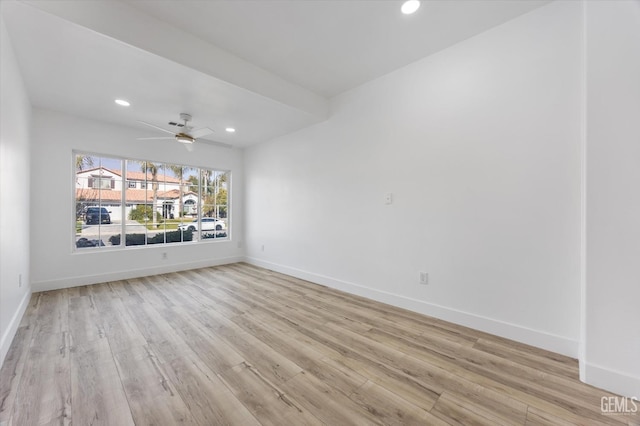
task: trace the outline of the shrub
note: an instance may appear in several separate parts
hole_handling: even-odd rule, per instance
[[[172,231],[164,233],[160,233],[149,239],[148,240],[148,244],[153,244],[164,243],[166,238],[166,243],[171,243],[185,241],[192,241],[192,231]]]
[[[193,233],[190,231],[182,231],[178,230],[164,233],[159,233],[152,237],[147,239],[145,234],[126,234],[126,246],[142,245],[149,244],[160,244],[165,242],[165,235],[167,243],[172,243],[184,241],[192,241],[193,237]],[[112,245],[119,245],[121,241],[121,234],[110,236],[109,241]]]
[[[220,238],[224,238],[227,237],[227,233],[225,231],[207,232],[203,231],[202,234],[202,239]]]
[[[81,238],[76,241],[76,247],[78,248],[93,247],[101,246],[105,246],[104,242],[101,240],[94,239],[90,240],[86,238]]]
[[[126,246],[139,245],[145,245],[146,243],[146,235],[144,234],[127,234],[126,237]]]
[[[121,240],[121,235],[119,234],[115,235],[110,236],[108,240],[111,245],[119,245]]]
[[[138,205],[130,211],[129,215],[129,219],[143,222],[147,220],[152,220],[152,212],[153,210],[151,206],[145,205]],[[159,222],[163,219],[161,214],[156,211],[156,221]]]

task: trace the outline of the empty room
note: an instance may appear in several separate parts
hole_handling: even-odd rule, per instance
[[[640,0],[595,0],[0,0],[0,426],[51,425],[534,425],[640,425],[640,130]]]

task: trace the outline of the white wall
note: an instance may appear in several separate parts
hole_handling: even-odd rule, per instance
[[[247,253],[250,261],[277,270],[577,357],[580,313],[581,104],[582,16],[579,2],[559,2],[544,7],[335,98],[330,120],[248,150],[245,157],[247,188]],[[418,285],[419,270],[429,272],[428,286]],[[385,205],[383,199],[386,192],[393,192],[393,204]]]
[[[27,305],[31,292],[29,268],[29,213],[30,209],[29,198],[30,175],[29,171],[31,106],[22,80],[0,9],[0,367],[3,362]]]
[[[587,216],[586,337],[584,378],[589,383],[640,399],[640,278],[638,273],[640,258],[640,1],[588,1],[586,5],[587,65]]]
[[[242,259],[245,251],[238,246],[243,238],[243,186],[243,151],[198,144],[193,153],[187,152],[182,145],[168,141],[139,141],[135,138],[144,135],[144,129],[127,128],[35,108],[33,116],[32,144],[31,247],[31,269],[33,290],[38,291],[80,285],[232,262]],[[151,247],[74,252],[74,168],[72,150],[80,150],[100,154],[144,159],[231,170],[231,240],[197,244],[164,245]],[[161,259],[163,252],[167,253],[168,260]]]
[[[30,294],[30,281],[36,291],[240,260],[246,199],[248,257],[251,262],[576,357],[578,349],[580,308],[581,177],[586,175],[586,267],[584,283],[582,377],[589,383],[631,396],[640,396],[640,286],[634,273],[640,253],[640,196],[633,183],[640,181],[640,80],[640,2],[586,2],[586,27],[580,2],[556,2],[354,90],[332,101],[333,116],[326,122],[248,150],[245,157],[247,189],[245,194],[242,152],[201,146],[195,157],[176,145],[161,148],[134,140],[138,131],[37,109],[30,138],[31,111],[5,29],[1,24],[2,89],[0,166],[0,362],[4,357]],[[204,245],[170,246],[73,254],[72,149],[229,169],[233,170],[233,240]],[[420,270],[429,272],[429,286],[417,285]],[[581,150],[586,139],[587,173],[581,169]],[[384,205],[384,193],[393,192],[393,205]],[[31,235],[31,277],[29,271],[29,231]],[[586,34],[586,82],[583,51]],[[159,253],[167,251],[169,259],[163,262]],[[31,201],[24,188],[32,188]],[[17,203],[21,209],[4,208]],[[23,286],[16,285],[21,273]]]

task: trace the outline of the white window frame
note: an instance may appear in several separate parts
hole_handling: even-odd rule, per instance
[[[152,247],[178,246],[188,244],[208,244],[231,240],[231,182],[232,174],[230,170],[216,168],[170,163],[159,161],[132,159],[106,154],[101,154],[74,150],[72,154],[73,158],[73,174],[72,197],[74,215],[73,216],[73,244],[72,251],[75,253],[96,252],[94,251],[141,249]],[[128,205],[136,204],[126,199],[126,190],[131,189],[137,189],[137,181],[126,179],[126,166],[129,161],[141,162],[146,161],[162,165],[162,169],[168,166],[177,165],[192,169],[192,175],[198,176],[198,189],[197,193],[198,199],[196,211],[198,227],[197,231],[193,231],[194,241],[166,242],[166,233],[175,231],[164,229],[165,242],[152,244],[146,243],[149,236],[149,230],[146,231],[145,245],[126,245],[127,225],[126,221]],[[114,188],[109,187],[99,188],[92,187],[91,189],[121,191],[120,210],[121,223],[120,228],[120,244],[91,247],[77,247],[76,242],[78,238],[76,230],[77,222],[77,202],[83,202],[76,199],[78,185],[76,163],[77,155],[83,155],[111,160],[120,161],[121,166],[119,170],[121,174],[120,185],[117,184],[118,180],[111,177],[102,180],[115,180],[116,184]],[[215,175],[224,172],[227,176],[224,188],[227,192],[226,215],[224,221],[226,225],[225,236],[212,238],[205,237],[212,231],[202,231],[201,220],[203,216],[204,200],[203,193],[202,170],[209,170]],[[152,188],[151,181],[141,181],[142,189]],[[102,224],[98,224],[98,240],[103,242],[101,231]],[[136,184],[135,188],[129,186],[131,182]],[[100,205],[105,204],[99,198],[98,202]],[[181,222],[188,223],[192,219]]]

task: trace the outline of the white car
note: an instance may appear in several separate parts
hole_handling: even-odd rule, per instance
[[[200,220],[202,231],[220,231],[226,229],[226,225],[224,221],[216,218],[211,218],[205,217]],[[199,224],[197,218],[191,222],[184,224],[180,224],[178,227],[179,230],[185,231],[187,230],[191,231],[195,231],[199,230]]]

